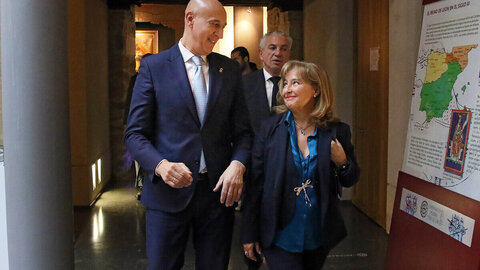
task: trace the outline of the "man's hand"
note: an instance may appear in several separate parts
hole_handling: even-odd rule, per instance
[[[260,254],[262,254],[259,242],[254,242],[256,243],[244,243],[243,246],[245,256],[252,260],[257,261],[257,257],[256,259],[254,248],[255,248],[257,253]]]
[[[213,191],[216,192],[221,188],[219,187],[223,185],[220,198],[220,202],[225,204],[227,207],[231,206],[240,199],[242,191],[243,185],[243,175],[246,169],[244,165],[240,161],[233,160],[224,172],[220,177],[218,182],[216,186]]]
[[[176,163],[165,160],[156,168],[155,173],[156,175],[160,175],[164,182],[173,188],[181,188],[185,187],[190,186],[193,181],[192,174],[188,167],[183,163]]]

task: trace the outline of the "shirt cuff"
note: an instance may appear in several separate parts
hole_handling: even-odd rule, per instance
[[[154,172],[157,177],[161,177],[161,176],[157,174],[157,169],[164,161],[168,161],[166,159],[162,159],[157,165]]]

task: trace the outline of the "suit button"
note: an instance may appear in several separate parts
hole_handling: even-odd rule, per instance
[[[195,165],[199,165],[201,163],[199,161],[195,161]]]

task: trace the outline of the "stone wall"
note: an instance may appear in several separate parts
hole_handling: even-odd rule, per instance
[[[293,40],[293,44],[291,54],[291,59],[300,60],[304,60],[304,48],[303,35],[304,31],[303,20],[303,11],[289,11],[283,12],[278,8],[274,8],[269,10],[268,9],[267,30],[268,32],[275,31],[281,31],[291,36]]]
[[[157,4],[142,4],[141,7],[135,7],[135,22],[148,22],[154,24],[166,26],[175,30],[175,43],[182,37],[184,29],[184,12],[187,5],[179,5]]]
[[[131,77],[135,74],[135,28],[134,7],[127,10],[109,10],[109,32],[108,36],[109,44],[109,96],[110,118],[110,133],[111,155],[112,177],[114,181],[134,181],[134,173],[132,169],[125,169],[123,165],[123,157],[125,154],[124,137],[125,121],[125,111],[129,104],[126,104],[127,95],[127,91]]]
[[[293,40],[293,46],[291,54],[291,59],[302,60],[304,59],[304,34],[303,15],[303,11],[289,11],[285,13],[287,13],[289,24],[289,34]]]

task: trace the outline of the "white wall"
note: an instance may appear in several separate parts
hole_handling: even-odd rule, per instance
[[[397,183],[398,173],[402,166],[404,150],[410,110],[411,97],[420,37],[422,14],[422,1],[390,0],[389,29],[389,114],[387,180],[387,231],[389,231]]]

